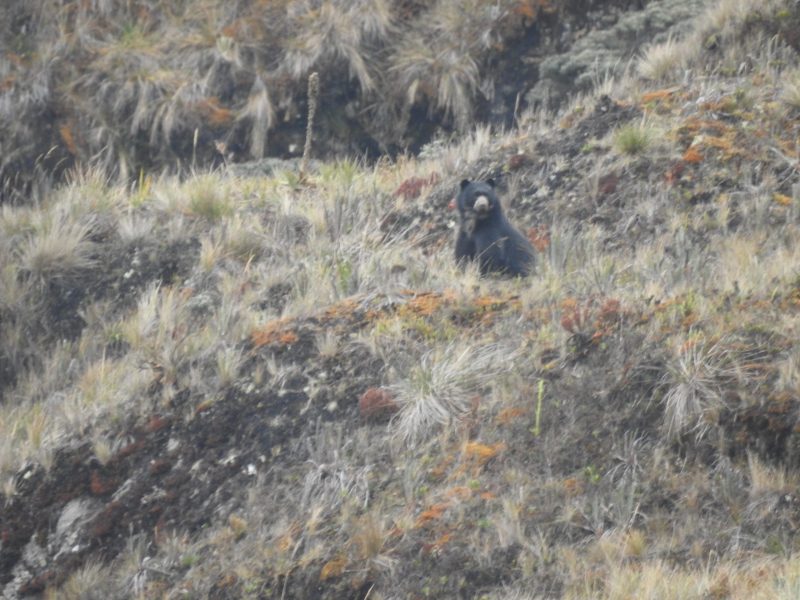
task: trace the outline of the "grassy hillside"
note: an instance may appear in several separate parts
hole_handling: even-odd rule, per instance
[[[490,4],[473,0],[457,10],[452,3],[378,0],[337,1],[287,0],[228,2],[219,0],[102,2],[11,1],[0,8],[0,156],[0,183],[14,191],[35,165],[43,174],[77,162],[93,161],[109,174],[135,177],[139,170],[181,169],[269,155],[291,155],[302,140],[306,79],[312,71],[322,72],[324,137],[321,147],[328,152],[376,151],[402,142],[412,108],[437,114],[437,120],[466,130],[473,114],[480,86],[488,83],[485,65],[529,26],[548,3],[516,0]]]
[[[565,92],[588,84],[593,72],[607,73],[628,61],[643,37],[666,35],[672,26],[694,15],[701,0],[672,0],[665,10],[635,10],[630,18],[625,10],[658,3],[636,0],[602,0],[554,2],[547,0],[451,1],[385,0],[133,0],[125,2],[69,0],[7,0],[0,8],[0,202],[25,203],[76,164],[94,164],[106,174],[135,180],[141,172],[179,172],[270,156],[296,157],[302,149],[306,109],[306,80],[312,71],[321,74],[321,94],[316,151],[318,156],[378,155],[419,149],[438,130],[465,133],[476,123],[508,124],[530,103],[559,102]],[[586,41],[576,61],[562,54],[580,40]],[[592,42],[594,30],[606,33],[605,42]],[[526,93],[535,83],[540,89],[529,99]]]
[[[303,179],[290,169],[259,177],[199,172],[188,180],[143,175],[133,188],[110,183],[100,169],[80,171],[36,206],[0,206],[0,584],[4,597],[101,598],[667,598],[796,598],[800,593],[800,475],[800,229],[798,9],[794,2],[725,0],[709,8],[688,35],[646,48],[624,77],[608,80],[558,113],[527,113],[513,131],[474,130],[453,143],[431,142],[419,155],[368,165],[350,159],[324,163]],[[525,280],[486,278],[453,265],[451,199],[461,178],[495,177],[507,211],[538,249],[536,274]]]

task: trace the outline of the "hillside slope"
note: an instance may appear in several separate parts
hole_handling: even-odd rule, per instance
[[[796,598],[800,592],[800,476],[800,277],[800,76],[797,37],[800,10],[794,1],[723,2],[704,13],[692,32],[647,49],[625,77],[609,80],[559,113],[529,113],[507,134],[478,129],[457,142],[427,144],[419,156],[367,166],[351,161],[323,163],[304,179],[290,169],[258,177],[213,172],[188,179],[142,177],[134,190],[109,184],[98,171],[82,171],[37,206],[2,207],[0,214],[0,482],[0,589],[2,598],[494,598]],[[537,273],[524,281],[482,277],[453,265],[451,199],[461,178],[495,177],[510,218],[527,232],[538,251]]]
[[[135,180],[142,171],[180,173],[268,156],[295,157],[302,151],[307,109],[307,78],[318,71],[321,87],[315,151],[318,157],[369,156],[416,151],[438,131],[462,134],[479,122],[507,127],[529,105],[557,106],[574,90],[588,88],[594,78],[620,71],[644,41],[682,29],[699,10],[703,0],[496,0],[428,1],[410,0],[133,0],[122,3],[75,0],[7,0],[0,8],[0,202],[28,203],[77,164],[95,163],[107,175]]]

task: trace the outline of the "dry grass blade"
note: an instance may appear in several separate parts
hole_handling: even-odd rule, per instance
[[[254,82],[246,104],[240,112],[238,119],[249,121],[251,125],[250,136],[250,155],[257,159],[263,157],[266,146],[268,130],[272,127],[275,117],[275,110],[267,87],[262,77],[258,76]]]

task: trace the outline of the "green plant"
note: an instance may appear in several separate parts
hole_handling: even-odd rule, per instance
[[[542,404],[544,393],[544,380],[540,379],[538,383],[537,390],[537,397],[535,413],[535,422],[533,427],[531,430],[534,436],[538,437],[541,431],[540,426]]]
[[[230,202],[218,190],[211,186],[206,187],[196,186],[191,192],[188,205],[189,211],[193,214],[211,221],[218,221],[223,217],[232,213],[233,208]]]
[[[613,134],[613,144],[616,150],[620,153],[633,156],[642,154],[652,144],[655,135],[653,129],[643,122],[641,123],[630,123],[622,126],[616,129]]]

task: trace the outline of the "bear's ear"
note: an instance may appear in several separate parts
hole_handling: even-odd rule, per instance
[[[463,179],[460,183],[460,189],[462,190],[466,188],[471,182],[467,179]]]
[[[492,188],[496,187],[495,186],[495,182],[493,178],[490,178],[486,180],[486,183]]]

